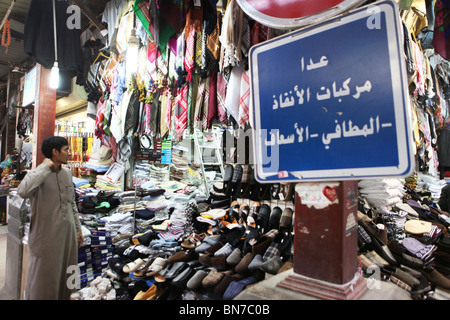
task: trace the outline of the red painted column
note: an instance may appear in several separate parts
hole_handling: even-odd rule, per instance
[[[324,299],[332,299],[347,300],[359,298],[366,290],[365,280],[359,273],[357,254],[357,239],[358,235],[357,226],[358,190],[356,181],[339,181],[341,182],[317,183],[299,183],[296,187],[295,206],[294,273],[281,282],[280,286]]]
[[[55,125],[56,94],[56,90],[49,87],[51,69],[45,69],[41,64],[36,64],[36,92],[35,97],[33,127],[33,139],[32,168],[37,167],[45,158],[40,149],[43,139],[54,135]]]

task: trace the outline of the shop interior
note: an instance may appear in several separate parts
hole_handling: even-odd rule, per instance
[[[250,47],[292,31],[268,27],[250,18],[234,0],[202,1],[181,1],[97,0],[93,1],[56,1],[60,11],[71,17],[66,8],[72,3],[80,7],[79,27],[58,34],[65,39],[63,50],[59,45],[59,85],[56,90],[54,135],[65,137],[70,145],[70,161],[64,166],[72,172],[84,241],[78,255],[79,269],[73,300],[236,300],[248,290],[285,272],[292,272],[294,265],[295,213],[299,200],[295,183],[260,183],[255,177],[250,106],[248,56]],[[412,300],[448,300],[450,296],[450,209],[438,205],[442,190],[450,180],[450,162],[445,166],[444,153],[450,128],[450,55],[444,36],[449,8],[440,0],[395,1],[400,7],[411,110],[415,167],[411,177],[358,180],[357,224],[358,236],[357,264],[362,276],[370,279],[374,269],[380,270],[378,280],[399,290],[402,298]],[[28,257],[28,236],[30,224],[30,204],[15,193],[24,176],[38,164],[33,147],[36,140],[36,106],[39,96],[34,89],[40,65],[49,70],[55,67],[52,41],[45,42],[52,50],[42,50],[44,27],[29,31],[36,16],[52,8],[33,8],[39,1],[1,1],[0,13],[5,12],[0,64],[0,285],[5,299],[24,300]]]

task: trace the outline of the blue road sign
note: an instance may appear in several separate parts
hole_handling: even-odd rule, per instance
[[[410,175],[414,169],[410,117],[410,108],[403,51],[402,32],[397,5],[390,0],[357,9],[347,14],[308,28],[289,33],[252,47],[250,53],[250,61],[254,138],[253,142],[257,180],[261,182],[288,182],[334,180],[349,180],[388,177],[402,177]]]

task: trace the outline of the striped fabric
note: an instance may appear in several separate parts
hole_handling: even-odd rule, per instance
[[[145,131],[143,131],[147,134],[151,133],[150,124],[151,105],[150,103],[146,103],[144,109],[145,107],[145,122],[144,120],[145,127]],[[150,95],[150,92],[147,92],[148,95]]]
[[[175,121],[175,129],[178,140],[182,139],[183,133],[187,126],[187,111],[188,103],[187,105],[189,83],[185,83],[178,92],[178,93],[175,99],[174,111]]]
[[[171,239],[178,240],[184,233],[184,227],[171,224],[166,230],[162,232],[159,232],[158,236],[162,239],[166,240]]]
[[[194,63],[195,53],[195,36],[196,34],[195,29],[192,25],[186,41],[186,48],[185,57],[184,61],[185,69],[187,72],[187,77],[186,77],[189,82],[192,80],[192,73],[194,69],[195,65]]]
[[[243,70],[242,75],[240,92],[239,111],[239,121],[238,121],[240,126],[244,127],[247,122],[249,119],[249,115],[250,93],[250,79],[247,71]]]
[[[242,42],[241,49],[244,55],[247,56],[250,48],[251,42],[251,35],[249,21],[247,16],[244,16],[243,20],[242,21]]]
[[[172,125],[172,112],[174,100],[174,98],[170,92],[168,93],[169,97],[168,102],[165,119],[166,124],[169,129],[171,129]]]
[[[409,285],[404,282],[393,275],[391,275],[389,279],[390,279],[391,283],[392,282],[401,288],[407,290],[407,291],[411,291],[412,289]]]
[[[209,81],[209,77],[200,79],[196,100],[195,109],[195,126],[200,129],[204,129],[207,128],[207,113],[208,109],[209,91],[208,83]]]
[[[203,43],[202,38],[203,40],[202,33],[203,32],[196,32],[195,37],[195,66],[200,69],[203,65],[203,58],[202,60],[204,50]]]
[[[227,114],[225,104],[226,92],[227,86],[226,81],[222,74],[218,74],[217,79],[217,85],[216,83],[217,89],[216,91],[217,95],[217,99],[218,115],[219,121],[223,123],[224,124],[228,124]]]

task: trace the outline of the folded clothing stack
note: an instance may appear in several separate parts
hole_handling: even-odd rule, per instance
[[[406,249],[407,251],[416,257],[420,259],[426,264],[428,264],[434,261],[434,257],[432,255],[435,250],[436,250],[436,246],[434,245],[427,245],[421,242],[416,239],[411,237],[408,237],[402,240],[402,244]]]
[[[384,213],[388,213],[397,203],[401,203],[403,194],[404,193],[403,186],[399,179],[387,179],[367,180],[362,180],[358,183],[359,191],[360,195],[366,198],[370,205],[374,206],[379,212]]]
[[[127,212],[123,213],[116,213],[110,216],[106,216],[100,219],[102,221],[105,223],[105,227],[106,231],[110,232],[111,236],[115,236],[119,231],[119,230],[124,228],[124,226],[128,226],[129,225],[132,229],[133,221],[133,217],[132,212]]]
[[[100,148],[91,152],[89,160],[86,164],[85,166],[89,168],[94,169],[98,171],[108,171],[106,170],[110,167],[112,160],[112,150],[111,148],[104,145],[103,144]]]

